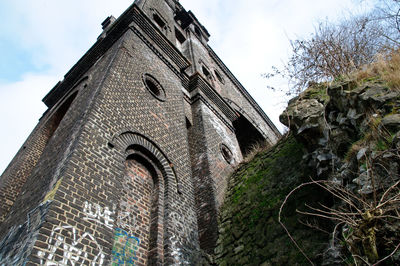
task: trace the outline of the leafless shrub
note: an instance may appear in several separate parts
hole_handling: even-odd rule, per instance
[[[398,44],[399,42],[400,22],[400,0],[375,0],[375,6],[373,10],[370,14],[370,19],[379,23],[383,25],[386,30],[384,34],[390,41]],[[365,2],[365,0],[359,0],[359,2]]]
[[[340,24],[334,24],[327,21],[320,23],[316,28],[314,33],[308,38],[291,40],[291,55],[282,68],[273,67],[272,72],[264,74],[265,78],[281,77],[289,81],[289,89],[280,89],[290,96],[295,96],[308,87],[309,83],[318,83],[324,81],[331,81],[338,78],[342,78],[347,76],[351,73],[374,61],[378,53],[386,53],[385,51],[399,47],[399,39],[400,35],[393,23],[393,17],[389,17],[389,9],[377,8],[371,13],[345,19]],[[277,88],[268,87],[272,89]]]
[[[282,221],[282,211],[289,198],[297,191],[305,186],[316,185],[329,193],[341,203],[334,207],[328,206],[321,204],[317,207],[305,204],[307,210],[303,211],[297,210],[300,214],[327,219],[331,220],[335,225],[332,235],[333,240],[330,245],[334,245],[335,239],[344,242],[353,258],[356,265],[364,264],[371,265],[377,265],[393,256],[400,247],[400,241],[397,243],[391,243],[385,238],[389,235],[397,232],[388,232],[386,228],[400,223],[400,176],[396,173],[391,172],[382,163],[389,155],[396,160],[400,160],[400,152],[396,149],[389,149],[379,152],[375,152],[374,155],[365,155],[366,172],[369,176],[371,180],[371,186],[372,192],[368,194],[364,194],[352,191],[349,187],[341,185],[337,182],[327,180],[311,181],[300,185],[293,189],[286,197],[280,208],[279,217],[279,221],[289,236],[296,246],[308,260],[312,263],[311,261],[300,247]],[[384,257],[383,250],[391,247],[391,252]],[[388,182],[382,182],[382,169],[385,173]],[[339,230],[342,234],[337,234]],[[381,172],[378,177],[378,172]]]

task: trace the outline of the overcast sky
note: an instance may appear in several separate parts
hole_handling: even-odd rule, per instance
[[[2,20],[0,27],[0,118],[2,147],[0,154],[0,172],[1,174],[37,123],[42,114],[46,109],[41,100],[74,64],[93,44],[101,31],[101,22],[109,15],[119,16],[133,1],[129,0],[55,0],[0,0],[0,16]],[[280,94],[269,92],[265,87],[272,83],[262,78],[261,74],[269,71],[273,65],[278,65],[287,58],[289,51],[289,39],[309,35],[318,21],[328,18],[334,20],[346,13],[360,9],[358,0],[200,0],[180,0],[186,10],[191,10],[207,29],[211,35],[209,44],[261,106],[277,126],[282,129],[277,119],[284,106],[285,99]]]

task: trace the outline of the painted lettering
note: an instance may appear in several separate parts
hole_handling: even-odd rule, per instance
[[[92,265],[103,265],[105,255],[104,254],[101,247],[90,233],[80,233],[79,230],[72,226],[62,226],[60,227],[56,227],[52,232],[48,241],[48,247],[47,251],[39,251],[37,255],[41,260],[41,265],[51,266],[56,265],[88,265],[89,263]],[[85,240],[94,243],[95,249],[94,253],[94,258],[89,261],[87,252],[83,249]],[[56,254],[62,254],[62,258],[57,257]]]
[[[113,224],[114,220],[111,217],[112,213],[113,214],[108,207],[106,207],[102,208],[99,204],[93,204],[86,201],[85,202],[83,211],[85,215],[84,220],[90,220],[102,224],[111,229],[113,228]]]

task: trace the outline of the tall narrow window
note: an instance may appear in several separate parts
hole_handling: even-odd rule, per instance
[[[188,118],[186,117],[185,116],[186,128],[189,129],[192,127],[192,125]]]
[[[195,33],[201,40],[201,32],[199,27],[195,25],[194,27],[195,31]]]
[[[175,27],[176,40],[177,39],[182,45],[186,40],[186,39],[184,35]]]
[[[114,243],[114,253],[118,254],[115,258],[119,263],[126,264],[133,262],[139,265],[154,265],[158,262],[163,250],[159,245],[162,229],[158,219],[161,217],[162,201],[160,198],[160,181],[162,174],[158,168],[148,156],[149,152],[139,145],[133,145],[127,148],[127,152],[132,154],[127,157],[125,164],[125,171],[123,181],[123,187],[124,187],[120,201],[119,220],[118,219],[119,230],[134,240],[132,245],[134,245],[133,252],[120,256],[116,249],[118,249],[118,243]]]
[[[58,127],[61,121],[65,115],[72,103],[76,96],[77,96],[78,92],[75,92],[75,93],[68,97],[66,101],[61,105],[49,120],[48,123],[48,137],[47,141],[48,141]]]
[[[219,72],[218,72],[215,68],[214,73],[220,83],[224,84],[225,82],[223,78]]]
[[[186,39],[182,33],[175,27],[176,44],[179,50],[182,50],[182,46],[183,44],[186,40]]]

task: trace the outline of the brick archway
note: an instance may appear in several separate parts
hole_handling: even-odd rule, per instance
[[[142,147],[155,157],[155,162],[162,172],[166,183],[171,183],[170,185],[175,184],[176,192],[181,193],[180,188],[180,183],[176,175],[172,164],[158,146],[151,141],[150,139],[139,133],[127,130],[126,132],[125,130],[120,133],[116,134],[108,144],[116,148],[121,152],[123,152],[128,156],[127,148],[134,145],[138,145]]]
[[[121,180],[121,189],[126,185],[133,187],[137,186],[141,187],[143,183],[129,181],[141,179],[146,180],[153,179],[152,184],[154,185],[152,194],[147,198],[152,202],[146,207],[150,209],[146,215],[143,214],[147,212],[134,211],[133,215],[146,216],[144,219],[150,222],[145,224],[134,219],[134,223],[138,226],[149,230],[147,237],[137,230],[127,230],[126,227],[122,228],[118,227],[116,234],[121,235],[121,229],[129,237],[137,239],[136,253],[131,253],[129,258],[123,256],[121,260],[133,258],[136,265],[156,265],[163,264],[167,257],[171,256],[169,250],[165,248],[172,238],[169,221],[169,212],[174,199],[180,193],[179,188],[179,184],[173,166],[161,150],[150,140],[141,134],[130,131],[124,131],[114,136],[109,145],[115,148],[122,157],[124,161],[124,176]],[[121,213],[130,212],[137,207],[131,202],[138,202],[140,209],[147,208],[135,198],[129,202],[125,199],[121,201],[124,206],[120,206],[117,220],[120,219]],[[123,188],[120,193],[127,196],[129,192],[140,198],[145,197],[144,193],[132,190],[127,193]],[[118,243],[114,242],[113,250],[118,254]],[[140,172],[136,176],[131,173],[136,171]],[[123,221],[121,225],[127,225]],[[143,253],[149,254],[143,257]],[[143,191],[147,191],[143,186]],[[139,241],[146,241],[143,243]]]

